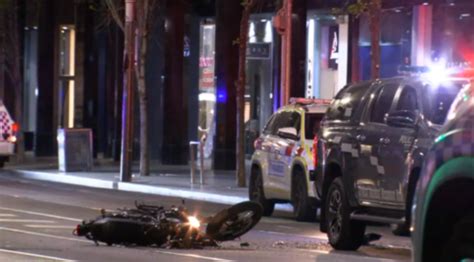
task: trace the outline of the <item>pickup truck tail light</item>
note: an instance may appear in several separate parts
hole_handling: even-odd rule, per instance
[[[313,158],[314,168],[316,168],[318,163],[318,137],[319,136],[315,135],[313,141],[313,148],[312,152]]]

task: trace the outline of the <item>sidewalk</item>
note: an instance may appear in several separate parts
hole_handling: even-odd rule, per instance
[[[30,158],[20,165],[8,165],[4,168],[11,171],[15,176],[30,179],[61,183],[97,188],[117,190],[140,193],[153,194],[163,196],[174,197],[230,205],[248,200],[248,188],[236,187],[235,171],[219,171],[207,170],[204,174],[204,185],[190,183],[190,173],[189,166],[167,166],[154,163],[151,166],[151,172],[150,176],[143,177],[138,175],[138,170],[134,165],[133,172],[132,182],[120,182],[119,164],[110,160],[105,160],[95,161],[92,171],[88,172],[60,172],[58,169],[57,158]],[[292,211],[291,205],[278,205],[276,210],[287,211]],[[247,185],[250,166],[250,162],[246,162]],[[196,173],[195,182],[199,184],[199,168]]]

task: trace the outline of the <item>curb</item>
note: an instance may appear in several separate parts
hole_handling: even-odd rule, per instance
[[[16,170],[12,169],[11,172],[22,178],[36,180],[67,184],[82,186],[93,188],[115,190],[129,192],[157,195],[168,197],[174,197],[187,199],[214,203],[218,204],[233,205],[248,200],[248,197],[232,196],[189,190],[185,190],[178,188],[146,185],[128,182],[110,181],[99,179],[74,176],[63,174],[59,175],[46,172],[22,170]],[[276,209],[280,211],[292,212],[292,206],[288,204],[277,204]]]

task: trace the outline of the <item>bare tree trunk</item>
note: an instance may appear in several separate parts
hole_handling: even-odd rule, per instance
[[[371,37],[371,79],[375,79],[380,77],[380,27],[381,5],[381,0],[370,0],[368,7],[369,22]]]
[[[136,0],[125,0],[125,33],[124,66],[126,66],[124,74],[124,83],[122,107],[122,143],[120,173],[121,182],[131,182],[132,178],[131,171],[133,147],[132,145],[133,141],[133,125],[134,121],[133,112],[134,99],[133,97],[134,93],[135,53],[134,37],[135,33],[135,24],[136,16],[135,12],[136,8]]]
[[[138,26],[136,34],[136,42],[138,45],[137,49],[139,53],[138,64],[136,70],[136,76],[138,83],[137,88],[139,101],[140,115],[140,176],[149,176],[149,158],[148,135],[148,112],[146,88],[145,76],[147,51],[148,33],[148,27],[149,23],[148,18],[150,5],[149,0],[145,0],[138,5],[140,17],[138,17]]]
[[[236,97],[237,101],[237,136],[236,143],[237,141],[236,149],[237,161],[236,165],[237,177],[237,185],[240,187],[246,187],[245,164],[245,149],[244,145],[245,141],[244,119],[244,100],[246,80],[246,54],[248,35],[250,14],[255,4],[256,0],[244,0],[244,8],[241,20],[240,26],[239,49],[239,73],[237,83],[237,93]]]
[[[136,25],[133,30],[126,31],[126,41],[134,41],[133,45],[138,54],[137,60],[137,65],[134,69],[135,77],[137,81],[137,89],[139,105],[140,119],[140,176],[148,176],[150,172],[148,136],[148,110],[145,78],[148,37],[149,28],[153,23],[153,16],[152,12],[159,1],[142,0],[140,1],[133,1],[135,6],[136,18],[134,21]],[[113,0],[105,0],[109,12],[114,21],[123,29],[124,27],[119,15],[117,2]],[[132,82],[132,79],[127,80]]]
[[[139,106],[140,108],[140,175],[145,176],[149,176],[149,158],[148,135],[148,111],[146,90],[145,75],[145,61],[147,53],[147,42],[148,38],[146,34],[141,37],[142,44],[141,42],[139,65],[138,66],[138,77],[137,75],[138,83]]]

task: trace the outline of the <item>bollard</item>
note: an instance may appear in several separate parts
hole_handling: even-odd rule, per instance
[[[198,141],[190,141],[189,144],[190,150],[189,148],[190,154],[190,183],[193,184],[195,183],[196,163],[196,155],[198,147],[201,148],[201,143]],[[202,179],[202,173],[201,175],[201,181]]]
[[[205,184],[204,177],[204,148],[207,137],[207,133],[204,133],[201,138],[200,140],[200,144],[199,148],[200,152],[200,184],[203,185]]]

